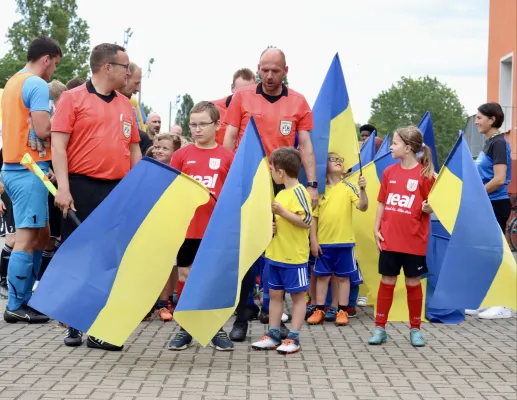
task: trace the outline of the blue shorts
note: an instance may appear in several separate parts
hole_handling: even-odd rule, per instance
[[[15,225],[16,229],[25,228],[44,228],[49,218],[48,201],[48,190],[40,179],[33,173],[27,169],[21,170],[2,170],[2,179],[6,191],[12,202]],[[44,173],[48,174],[48,169],[42,169]]]
[[[351,286],[358,286],[362,284],[363,284],[363,279],[362,275],[360,271],[359,265],[357,263],[357,267],[356,269],[350,276],[350,282]]]
[[[330,276],[333,274],[339,277],[349,277],[357,270],[357,266],[354,254],[354,250],[353,247],[338,247],[321,245],[322,252],[316,260],[314,268],[314,274],[317,276]]]
[[[266,259],[268,264],[266,268],[269,268],[269,278],[268,280],[269,288],[275,290],[285,290],[286,293],[295,293],[307,291],[309,287],[309,273],[307,264],[297,267],[292,268],[280,267],[276,265],[269,260]]]

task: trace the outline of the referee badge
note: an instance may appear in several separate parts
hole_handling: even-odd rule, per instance
[[[131,122],[124,121],[123,124],[123,134],[125,138],[129,138],[131,133]]]
[[[291,133],[292,125],[292,121],[282,120],[280,122],[280,133],[284,136],[286,136],[290,134]]]
[[[215,170],[219,169],[221,160],[217,158],[210,158],[209,161],[209,168],[213,170]]]

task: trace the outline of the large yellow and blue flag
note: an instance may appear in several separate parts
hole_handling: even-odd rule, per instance
[[[313,112],[314,128],[311,135],[316,162],[317,181],[321,183],[326,182],[327,157],[329,152],[334,152],[344,158],[344,165],[345,171],[351,168],[359,162],[359,148],[355,123],[353,117],[347,88],[338,54],[336,54],[331,64],[314,105]],[[325,191],[325,184],[320,184],[319,188],[320,194]]]
[[[362,165],[365,165],[371,162],[375,159],[376,153],[375,149],[376,145],[376,138],[377,134],[376,131],[373,131],[361,148],[360,151],[360,163],[362,164],[357,164],[352,167],[352,171],[358,171]]]
[[[196,181],[164,164],[149,158],[144,158],[136,165],[108,196],[63,244],[53,258],[29,304],[34,308],[63,323],[115,345],[122,345],[155,303],[171,272],[179,248],[183,242],[190,222],[198,206],[206,203],[209,198],[209,191]]]
[[[478,309],[479,307],[504,306],[517,310],[517,268],[503,232],[497,222],[489,199],[463,135],[460,135],[453,149],[441,170],[429,197],[430,204],[442,224],[451,236],[442,263],[431,306],[437,308],[449,308]]]
[[[272,238],[272,227],[273,215],[271,209],[272,190],[270,168],[253,117],[251,117],[206,230],[181,297],[174,314],[175,320],[203,346],[206,346],[217,332],[232,315],[239,301],[241,281],[249,269],[265,250]]]
[[[418,126],[423,135],[424,143],[431,151],[435,171],[438,172],[440,168],[439,167],[436,147],[435,143],[434,132],[431,115],[429,111],[426,111],[420,122]]]

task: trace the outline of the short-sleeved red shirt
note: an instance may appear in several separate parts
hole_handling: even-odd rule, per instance
[[[285,146],[294,146],[296,133],[302,130],[309,131],[313,129],[312,112],[304,96],[284,86],[280,96],[271,96],[264,93],[260,83],[242,88],[234,94],[226,115],[226,124],[239,128],[237,147],[240,142],[250,118],[253,115],[268,158],[273,150]]]
[[[217,200],[228,173],[235,154],[220,145],[212,149],[202,149],[193,144],[180,149],[173,154],[170,165],[174,168],[188,175],[205,186]],[[214,198],[210,197],[209,201],[197,209],[188,229],[186,238],[191,239],[202,239],[215,206]]]
[[[52,132],[62,132],[70,135],[67,151],[69,173],[85,175],[94,178],[108,180],[116,180],[121,179],[130,171],[130,144],[141,142],[138,128],[129,99],[117,92],[113,92],[107,96],[98,94],[90,81],[69,91],[65,91],[61,96],[52,121]]]
[[[385,204],[384,211],[381,222],[380,231],[384,239],[381,243],[382,250],[418,255],[426,255],[427,246],[430,227],[430,216],[422,211],[422,202],[427,199],[435,180],[421,175],[423,167],[421,163],[411,169],[403,169],[398,162],[384,170],[381,186],[378,196],[378,201]]]
[[[212,103],[216,106],[219,111],[220,115],[220,127],[216,133],[216,142],[221,145],[223,145],[226,129],[227,124],[225,122],[226,115],[228,107],[231,101],[233,95],[231,95],[221,99],[212,101]]]

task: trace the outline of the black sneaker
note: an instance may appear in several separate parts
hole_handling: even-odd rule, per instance
[[[230,339],[227,334],[224,330],[220,330],[213,338],[210,343],[210,346],[215,348],[216,350],[221,351],[232,351],[234,348],[233,342]]]
[[[27,323],[45,323],[49,321],[49,317],[42,314],[38,312],[37,313],[32,309],[24,305],[22,305],[18,310],[12,311],[6,308],[4,314],[4,321],[8,323],[24,322]]]
[[[248,324],[247,322],[243,322],[239,323],[235,322],[237,323],[234,323],[233,327],[229,335],[230,339],[235,342],[241,342],[245,341],[247,333],[248,328]]]
[[[281,322],[280,327],[280,333],[281,339],[286,339],[290,331],[283,322]]]
[[[72,328],[67,328],[67,333],[64,339],[64,344],[67,346],[72,347],[76,347],[81,345],[82,343],[82,334],[79,330]]]
[[[92,336],[88,336],[87,343],[87,347],[95,349],[99,349],[109,351],[121,351],[123,348],[123,346],[117,346],[96,338]]]
[[[7,299],[8,297],[8,286],[7,279],[4,277],[3,276],[0,280],[0,297],[3,298]]]
[[[246,320],[249,321],[256,320],[259,318],[260,308],[256,305],[247,305],[245,311]]]
[[[269,322],[269,315],[268,311],[266,311],[262,309],[259,315],[259,319],[262,324],[268,324]]]

